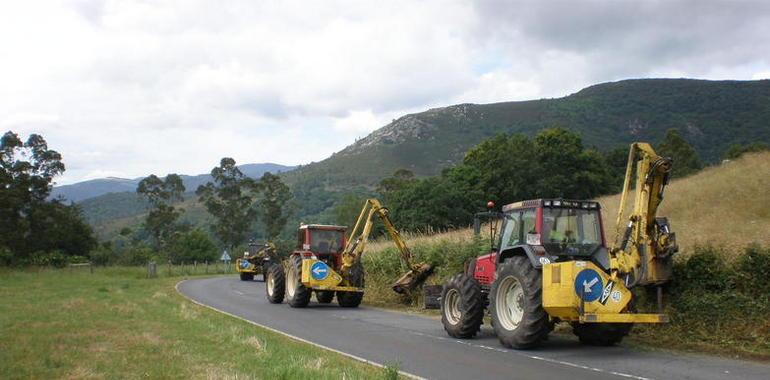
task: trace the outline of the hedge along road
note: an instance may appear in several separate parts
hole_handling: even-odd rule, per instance
[[[434,379],[568,379],[572,380],[629,379],[770,379],[770,365],[711,357],[659,352],[640,352],[622,347],[597,347],[583,346],[570,337],[554,335],[538,349],[523,351],[510,350],[501,346],[487,324],[476,339],[460,340],[446,336],[439,319],[364,307],[353,309],[340,308],[335,303],[323,305],[313,302],[306,309],[292,309],[286,304],[274,305],[267,302],[263,282],[243,282],[233,276],[182,281],[177,287],[181,293],[196,302],[302,340],[380,365],[395,365],[406,375]]]

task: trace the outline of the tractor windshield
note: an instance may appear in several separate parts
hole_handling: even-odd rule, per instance
[[[548,252],[554,255],[587,256],[593,254],[602,244],[602,234],[598,209],[552,208],[545,207],[543,211],[543,244]]]
[[[340,253],[343,248],[343,231],[335,230],[330,230],[314,229],[310,231],[310,237],[311,251],[316,254]]]

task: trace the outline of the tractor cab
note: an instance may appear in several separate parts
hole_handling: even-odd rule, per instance
[[[541,247],[548,256],[557,257],[585,258],[594,255],[596,251],[606,247],[603,233],[599,202],[555,199],[542,199],[515,203],[503,206],[503,219],[500,236],[499,247],[503,250],[524,245],[536,247]]]
[[[527,256],[534,268],[540,268],[545,264],[573,260],[584,260],[591,261],[605,270],[609,270],[609,262],[601,218],[599,202],[556,199],[538,199],[513,203],[503,206],[502,213],[491,212],[478,214],[497,220],[490,223],[492,230],[492,253],[477,258],[473,267],[474,275],[483,285],[490,284],[494,279],[494,274],[499,263],[514,256]],[[496,227],[499,221],[499,234]]]
[[[304,224],[299,227],[298,232],[297,251],[306,257],[314,256],[332,266],[336,267],[340,259],[340,256],[345,246],[345,233],[348,227],[342,226],[312,224]]]

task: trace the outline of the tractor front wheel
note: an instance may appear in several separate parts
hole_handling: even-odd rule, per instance
[[[587,345],[600,346],[611,346],[620,343],[625,336],[629,334],[634,324],[626,323],[572,323],[573,333],[579,338],[580,342]]]
[[[302,259],[298,256],[296,256],[292,258],[291,257],[286,280],[287,284],[286,289],[287,300],[290,306],[296,308],[303,308],[307,306],[310,300],[311,294],[311,290],[303,285],[301,281]]]
[[[265,273],[266,291],[266,295],[269,302],[274,304],[278,304],[282,303],[285,295],[286,285],[286,280],[282,265],[277,263],[269,265]]]
[[[516,256],[507,260],[499,265],[496,279],[492,285],[490,295],[490,309],[493,328],[500,341],[505,347],[520,349],[532,348],[546,338],[551,329],[548,315],[542,307],[542,295],[541,272],[534,268],[526,257]]]
[[[479,283],[472,277],[464,273],[460,273],[452,277],[444,284],[441,297],[441,320],[445,330],[452,337],[465,339],[473,337],[478,332],[483,321],[484,305],[483,295]]]

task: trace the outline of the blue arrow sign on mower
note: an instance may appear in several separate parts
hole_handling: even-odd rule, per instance
[[[597,300],[601,296],[603,287],[603,282],[599,274],[594,269],[585,269],[577,274],[574,285],[575,291],[579,298],[582,293],[583,299],[587,302],[591,302]]]
[[[323,280],[327,278],[329,269],[327,265],[324,262],[318,261],[311,265],[311,274],[312,278],[319,281]]]

